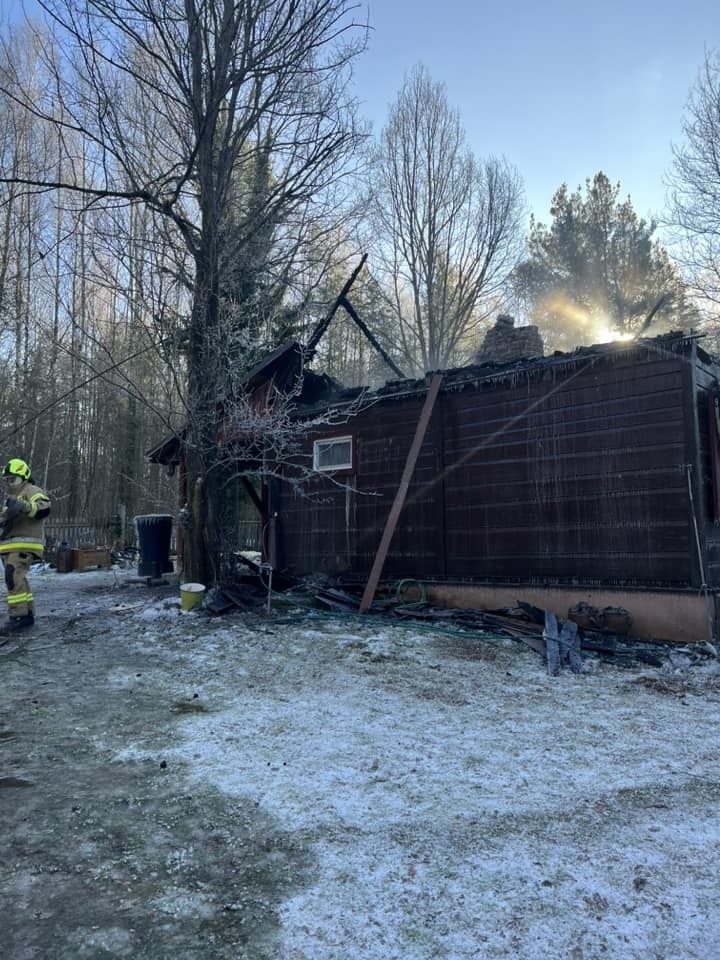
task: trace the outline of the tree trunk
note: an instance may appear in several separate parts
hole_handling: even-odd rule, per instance
[[[211,210],[207,215],[207,227],[202,236],[202,245],[196,258],[196,280],[190,328],[190,340],[188,358],[188,403],[190,418],[187,448],[188,482],[190,522],[185,543],[185,570],[192,580],[208,585],[215,583],[219,541],[214,505],[217,501],[220,459],[217,440],[217,403],[219,396],[219,285],[216,234],[210,225],[217,220]]]

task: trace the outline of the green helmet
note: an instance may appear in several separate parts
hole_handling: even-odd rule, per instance
[[[30,479],[31,475],[30,467],[28,465],[23,459],[15,458],[9,461],[4,468],[3,473],[4,477],[16,476],[21,478],[26,481]]]

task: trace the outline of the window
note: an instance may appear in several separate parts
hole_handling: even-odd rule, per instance
[[[314,441],[313,450],[313,466],[316,471],[328,471],[352,469],[353,463],[352,452],[352,436],[344,436]]]

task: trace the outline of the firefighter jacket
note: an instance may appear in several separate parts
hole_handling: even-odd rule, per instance
[[[0,530],[0,555],[16,551],[29,551],[41,559],[44,549],[44,521],[50,511],[50,499],[40,488],[27,481],[14,491],[12,496],[28,505],[26,510],[7,520]],[[0,525],[4,521],[3,513],[0,513]]]

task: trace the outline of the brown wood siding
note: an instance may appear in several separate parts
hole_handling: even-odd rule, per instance
[[[604,358],[560,370],[522,374],[505,380],[452,383],[439,396],[383,572],[383,578],[418,577],[487,581],[611,582],[686,585],[692,581],[692,527],[685,466],[688,456],[686,404],[688,358],[679,353],[637,360]],[[424,399],[422,395],[383,399],[347,424],[356,444],[357,472],[353,479],[359,492],[332,489],[325,478],[314,482],[316,502],[283,494],[280,506],[284,566],[293,573],[346,572],[362,577],[369,572],[399,481]]]
[[[392,403],[381,411],[375,409],[374,414],[358,431],[357,513],[356,568],[361,571],[370,570],[390,508],[394,500],[424,399],[421,395],[407,402]],[[436,492],[438,477],[443,467],[435,441],[438,415],[436,410],[433,414],[409,487],[399,523],[389,549],[385,570],[405,569],[405,576],[439,576],[443,574],[444,561],[438,532],[441,525]]]
[[[680,466],[685,458],[683,399],[685,380],[682,358],[676,357],[638,365],[621,363],[574,370],[562,380],[539,379],[478,390],[473,398],[463,393],[444,396],[446,462],[452,466],[445,474],[448,575],[457,578],[558,580],[603,580],[685,582],[690,580],[687,490]]]

